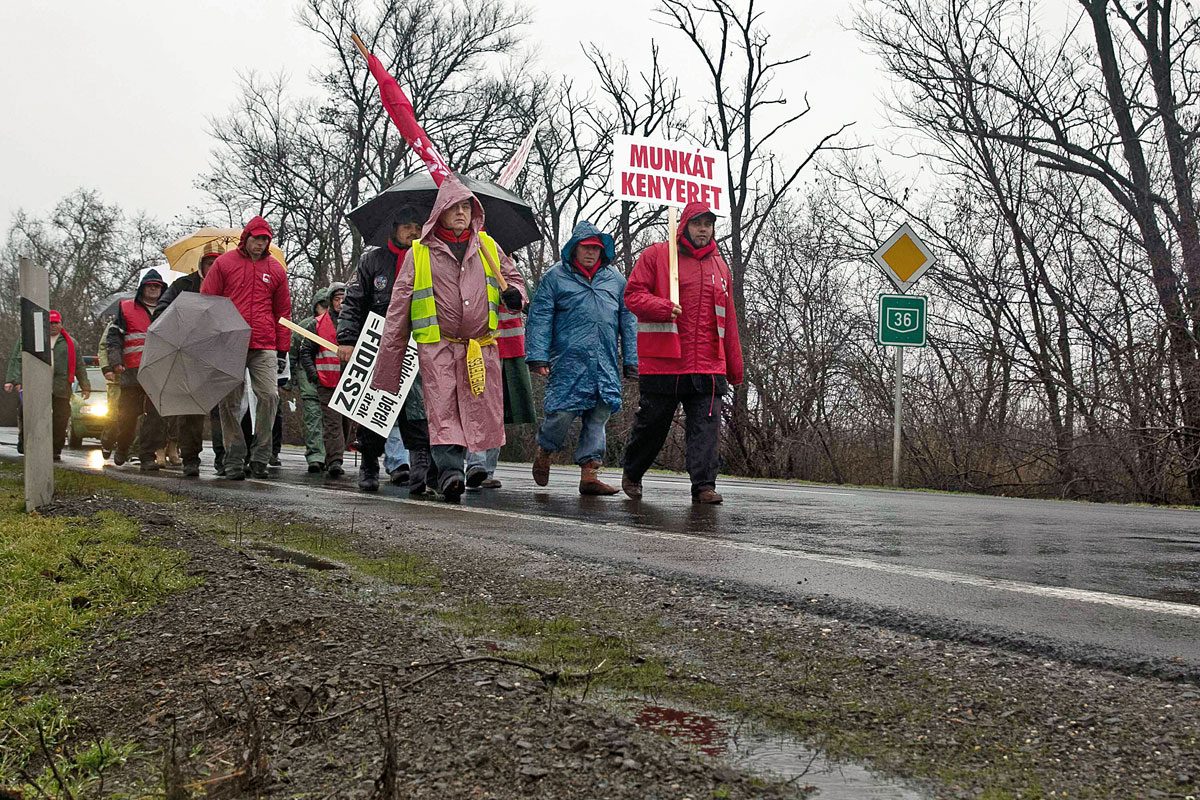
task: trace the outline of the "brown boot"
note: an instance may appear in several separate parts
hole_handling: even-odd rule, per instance
[[[623,472],[622,477],[622,489],[628,497],[639,500],[642,496],[642,483],[634,481]]]
[[[719,504],[723,502],[722,496],[713,489],[704,489],[693,496],[693,503],[702,504]]]
[[[532,465],[532,473],[535,483],[540,486],[547,486],[549,477],[551,453],[539,447]]]
[[[592,461],[581,465],[581,477],[579,485],[579,492],[583,495],[612,495],[618,493],[618,489],[599,480],[599,471],[602,465],[597,461]]]

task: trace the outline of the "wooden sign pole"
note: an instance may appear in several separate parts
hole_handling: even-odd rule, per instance
[[[673,304],[678,305],[679,301],[678,254],[677,234],[678,228],[678,209],[674,206],[669,206],[668,213],[668,223],[669,235],[668,240],[670,292],[670,299]]]
[[[278,322],[298,335],[310,340],[327,350],[336,354],[339,350],[337,345],[298,325],[285,318],[280,317]]]

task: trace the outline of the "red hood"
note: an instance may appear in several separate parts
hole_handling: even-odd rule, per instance
[[[680,217],[677,229],[677,240],[682,241],[685,235],[688,223],[693,218],[702,214],[713,214],[709,205],[700,201],[694,201],[687,204],[683,210]]]
[[[246,241],[253,231],[264,229],[267,235],[273,239],[273,232],[268,222],[262,216],[255,216],[245,226],[240,237],[238,249],[243,256],[250,257],[245,248]],[[270,255],[268,251],[265,255]]]

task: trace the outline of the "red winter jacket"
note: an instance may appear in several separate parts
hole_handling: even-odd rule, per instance
[[[625,304],[638,318],[638,373],[645,375],[710,374],[725,375],[732,385],[743,381],[743,364],[729,268],[716,250],[698,261],[683,245],[678,245],[679,303],[683,311],[672,326],[669,281],[669,243],[661,242],[652,245],[642,252],[628,279],[625,291]],[[684,208],[679,224],[677,238],[682,239],[690,218],[710,211],[708,204],[693,201]],[[723,322],[724,336],[720,333],[718,321]],[[718,309],[726,311],[723,319],[719,317]]]
[[[276,321],[281,317],[290,319],[291,303],[286,272],[281,264],[268,252],[255,263],[244,248],[251,231],[262,230],[272,236],[268,223],[262,217],[254,217],[244,228],[238,248],[219,256],[206,275],[200,289],[202,294],[219,295],[230,298],[251,329],[249,349],[287,351],[291,341],[291,332]]]

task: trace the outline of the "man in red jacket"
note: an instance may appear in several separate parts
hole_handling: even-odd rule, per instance
[[[219,256],[204,278],[200,291],[205,294],[229,297],[252,330],[246,362],[257,405],[254,429],[256,433],[249,466],[254,478],[268,478],[268,463],[272,456],[272,430],[278,405],[278,375],[281,370],[280,359],[286,359],[290,344],[290,331],[277,323],[281,317],[290,319],[291,303],[285,267],[268,252],[273,231],[264,219],[256,216],[244,227],[238,248]],[[244,480],[243,468],[247,446],[240,422],[240,409],[244,394],[244,386],[239,386],[220,402],[221,429],[226,451],[225,457],[226,479]]]
[[[693,503],[717,504],[723,499],[715,490],[718,462],[719,425],[723,406],[722,398],[729,386],[743,381],[743,365],[729,268],[717,250],[714,234],[715,216],[706,203],[692,202],[682,212],[676,242],[655,243],[642,252],[626,284],[625,305],[638,319],[638,342],[640,401],[625,456],[622,488],[631,499],[642,497],[642,477],[655,460],[668,435],[675,412],[681,403],[686,415],[686,465],[691,478]],[[678,249],[679,304],[669,300],[669,249],[672,245]]]

